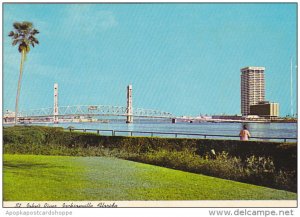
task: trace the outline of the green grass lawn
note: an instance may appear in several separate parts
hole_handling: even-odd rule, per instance
[[[161,167],[112,158],[100,157],[77,157],[55,156],[27,155],[14,155],[4,154],[4,173],[4,201],[40,201],[51,200],[55,201],[96,200],[271,200],[289,199],[296,200],[296,194],[290,192],[278,190],[247,184],[196,174],[169,169]]]

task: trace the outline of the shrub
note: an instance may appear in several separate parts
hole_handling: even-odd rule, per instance
[[[194,150],[185,149],[181,151],[175,151],[177,150],[170,151],[163,149],[159,149],[161,150],[146,153],[128,158],[131,160],[142,162],[180,170],[203,174],[216,177],[238,181],[286,190],[297,192],[297,185],[295,172],[284,171],[277,171],[271,158],[251,156],[244,161],[240,158],[232,157],[226,152],[217,153],[214,157],[209,153],[203,156],[198,156]]]
[[[277,188],[286,190],[290,191],[297,192],[297,175],[296,171],[284,171],[280,170],[274,178],[274,187]]]
[[[227,152],[229,156],[234,157],[241,158],[243,161],[252,156],[259,156],[273,159],[273,163],[277,170],[297,170],[297,143],[282,143],[274,142],[252,141],[220,140],[204,139],[183,139],[140,137],[126,137],[118,136],[114,137],[108,136],[100,136],[94,133],[84,133],[64,131],[63,128],[32,126],[18,126],[16,127],[4,127],[3,136],[4,145],[9,143],[20,144],[37,144],[48,145],[53,144],[66,146],[71,148],[81,146],[85,147],[90,146],[96,147],[103,146],[110,149],[117,148],[121,148],[129,153],[141,154],[153,151],[158,151],[162,149],[170,151],[181,151],[185,149],[195,150],[195,153],[200,156],[204,156],[213,149],[216,153]]]
[[[40,144],[44,142],[45,140],[45,135],[42,130],[38,128],[24,127],[10,127],[8,128],[4,128],[3,137],[4,144],[6,143],[25,144],[32,144],[36,143]]]
[[[185,149],[181,151],[169,151],[165,149],[160,149],[156,151],[153,151],[138,155],[136,155],[128,159],[133,160],[137,160],[142,162],[161,166],[171,168],[194,172],[195,168],[191,165],[196,165],[200,159],[199,158],[199,157],[195,155],[195,152]]]
[[[205,158],[210,160],[203,160],[203,162],[200,170],[204,172],[205,174],[213,176],[217,176],[222,178],[234,180],[240,180],[243,174],[243,168],[241,159],[236,157],[230,157],[228,153],[223,151],[223,152],[216,154],[216,156],[214,159],[210,159],[207,157]]]

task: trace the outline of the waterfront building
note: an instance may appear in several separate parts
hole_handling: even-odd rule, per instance
[[[213,114],[212,119],[217,119],[232,120],[244,120],[246,119],[241,116],[237,115],[214,115]]]
[[[250,66],[252,67],[246,67],[241,69],[241,112],[243,116],[246,116],[250,114],[250,106],[258,104],[260,102],[265,100],[265,82],[264,75],[265,67],[256,67]]]
[[[279,103],[275,103],[273,102],[271,103],[267,101],[262,101],[255,105],[251,105],[250,108],[250,114],[253,115],[257,115],[261,117],[270,118],[279,117]]]
[[[14,122],[15,118],[15,112],[7,110],[6,111],[3,115],[3,122],[5,123]]]

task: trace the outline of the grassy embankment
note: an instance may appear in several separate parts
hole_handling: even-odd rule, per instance
[[[263,200],[296,199],[296,194],[286,191],[278,190],[232,181],[196,174],[150,165],[113,158],[101,157],[79,157],[57,156],[25,155],[16,155],[4,154],[4,201],[51,201],[68,200],[72,201],[85,200]]]
[[[35,127],[13,127],[4,129],[4,153],[11,154],[21,154],[79,156],[97,156],[114,157],[146,163],[180,170],[244,182],[259,185],[296,192],[297,186],[296,171],[297,161],[297,143],[247,142],[224,140],[178,139],[170,139],[139,137],[107,137],[89,133],[84,133],[66,132],[59,128]],[[211,152],[213,148],[217,154],[213,155]]]

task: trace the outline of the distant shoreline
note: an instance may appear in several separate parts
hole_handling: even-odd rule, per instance
[[[284,124],[293,123],[297,123],[297,120],[241,120],[219,119],[201,120],[197,119],[183,120],[177,119],[177,121],[175,124],[178,123],[191,123],[189,124],[198,123],[286,123]],[[110,122],[98,121],[84,121],[80,122],[64,121],[59,121],[59,123],[78,123],[82,124],[87,123],[108,123]],[[44,122],[36,121],[38,122],[33,121],[29,123],[28,122],[20,123],[18,123],[18,125],[22,125],[39,124],[49,124],[53,123],[52,121]],[[3,124],[2,123],[3,126],[7,125],[14,125],[14,122],[2,122]],[[175,123],[170,122],[170,124],[174,124]]]
[[[208,121],[205,122],[225,123],[223,122],[228,123],[297,123],[297,120],[212,120]]]

